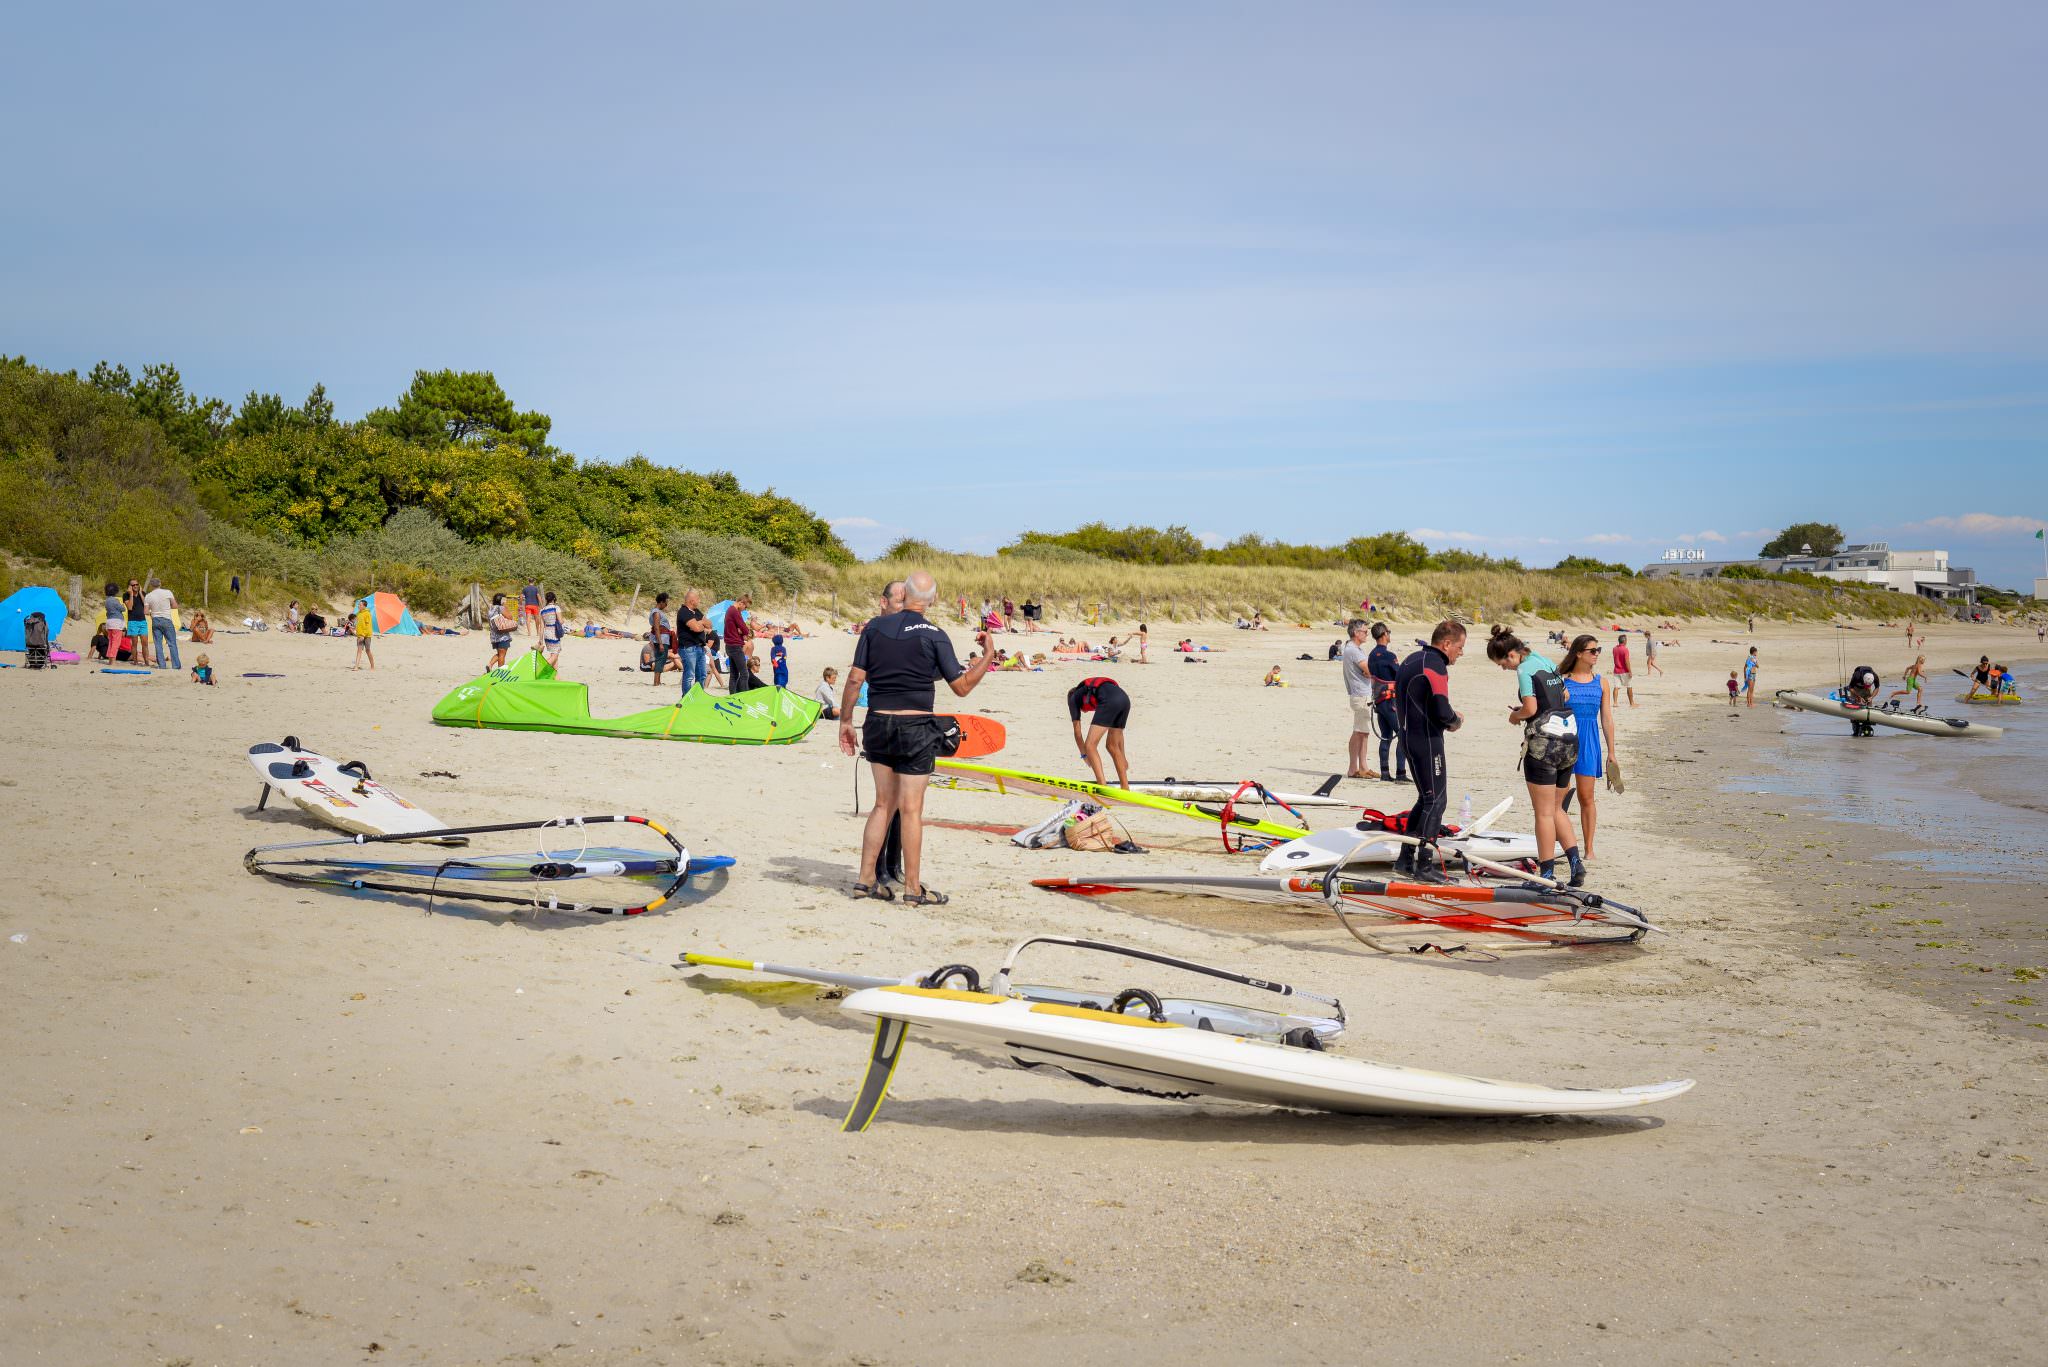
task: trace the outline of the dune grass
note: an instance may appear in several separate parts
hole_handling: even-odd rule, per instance
[[[1779,620],[1938,618],[1942,611],[1930,601],[1881,590],[1848,585],[1817,587],[1764,580],[1678,580],[1539,571],[1467,570],[1401,574],[1215,565],[1151,566],[1099,560],[934,553],[848,566],[807,564],[809,587],[798,600],[804,610],[851,621],[869,615],[878,588],[919,568],[936,575],[942,600],[949,607],[960,598],[1043,602],[1048,617],[1125,625],[1227,620],[1261,611],[1269,621],[1322,625],[1356,614],[1361,602],[1370,598],[1376,614],[1417,620],[1447,617],[1489,622],[1523,619],[1585,623],[1600,619],[1758,617]]]

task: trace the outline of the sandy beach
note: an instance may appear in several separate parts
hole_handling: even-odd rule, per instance
[[[2027,994],[2006,958],[1968,985],[1885,950],[1863,909],[1882,900],[1910,919],[1923,875],[1800,808],[1722,791],[1781,724],[1765,704],[1729,717],[1721,683],[1753,642],[1765,661],[1760,696],[1837,673],[1832,629],[1697,622],[1674,631],[1619,725],[1629,792],[1604,798],[1593,880],[1669,928],[1639,949],[1526,953],[1474,964],[1366,952],[1328,918],[1165,899],[1078,902],[1031,889],[1028,878],[1112,869],[1240,871],[1205,828],[1143,813],[1125,817],[1144,858],[1026,850],[970,828],[927,833],[926,878],[953,900],[934,910],[847,899],[859,837],[852,767],[826,724],[799,745],[758,749],[435,728],[428,709],[484,663],[482,637],[382,639],[375,673],[350,673],[347,640],[222,634],[208,650],[223,682],[0,670],[0,805],[20,856],[0,898],[0,1036],[6,1041],[3,1343],[7,1363],[935,1363],[985,1356],[1106,1363],[1149,1353],[1202,1362],[2039,1362],[2043,1332],[2044,1048],[2039,1028],[1970,1003]],[[1337,993],[1353,1016],[1342,1049],[1359,1057],[1568,1086],[1697,1078],[1694,1092],[1651,1113],[1585,1120],[1441,1121],[1342,1118],[1128,1097],[914,1043],[872,1131],[838,1132],[866,1060],[867,1030],[816,989],[673,967],[686,950],[898,974],[958,961],[993,968],[1012,941],[1037,931],[1109,938]],[[498,915],[277,885],[243,872],[244,850],[318,829],[280,803],[259,812],[247,747],[288,734],[353,759],[452,824],[602,812],[644,813],[739,866],[662,914],[623,922]],[[1247,776],[1298,789],[1341,767],[1348,716],[1327,629],[1177,628],[1223,653],[991,676],[966,704],[1007,724],[1005,765],[1078,775],[1061,694],[1085,672],[1111,672],[1136,699],[1129,748],[1142,775]],[[1512,681],[1475,646],[1451,677],[1467,726],[1451,742],[1453,801],[1528,803],[1513,769]],[[604,714],[650,705],[634,642],[571,640],[562,665]],[[937,791],[926,811],[945,822],[1020,825],[1050,810],[1031,798]],[[1930,661],[2032,653],[2031,629],[1934,627]],[[854,638],[834,631],[792,645],[793,687],[850,662]],[[1928,876],[1959,924],[1986,890]],[[1406,789],[1350,782],[1358,803],[1399,809]],[[2035,931],[2044,908],[2039,883],[2013,890]],[[1404,653],[1426,623],[1394,623]],[[1276,662],[1293,686],[1258,687]]]

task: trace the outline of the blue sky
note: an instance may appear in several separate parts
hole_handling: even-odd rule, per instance
[[[1749,554],[1769,528],[1814,517],[1898,546],[1945,546],[1995,582],[2041,573],[2035,530],[2048,516],[2048,179],[2040,175],[2048,12],[2041,4],[1610,6],[1288,4],[418,5],[41,6],[13,17],[0,65],[0,116],[11,131],[0,233],[0,348],[58,367],[171,359],[203,393],[327,388],[346,416],[390,400],[420,367],[488,368],[578,454],[726,468],[809,502],[865,554],[903,533],[970,550],[1096,518],[1324,542],[1390,528],[1543,562],[1574,551],[1643,563],[1678,545]]]

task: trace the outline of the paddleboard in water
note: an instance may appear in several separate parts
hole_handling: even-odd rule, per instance
[[[964,739],[953,757],[967,759],[982,757],[1002,751],[1006,743],[1006,729],[1002,723],[992,718],[976,714],[937,714],[953,721],[961,727]]]
[[[1791,690],[1779,690],[1775,696],[1780,705],[1854,721],[1861,721],[1930,735],[1993,738],[2002,736],[2003,728],[1965,720],[1919,716],[1851,705],[1817,695]]]
[[[250,747],[249,759],[265,784],[257,805],[261,809],[272,791],[282,794],[301,810],[346,832],[370,835],[399,835],[445,829],[449,824],[419,808],[371,777],[366,766],[357,761],[344,765],[300,746],[296,737],[287,737],[283,743],[265,743]],[[461,837],[440,843],[465,844]]]
[[[2004,694],[1996,695],[1967,693],[1954,697],[1957,702],[1971,704],[1994,705],[2020,705],[2023,700],[2019,694]]]
[[[1083,1081],[1174,1099],[1213,1097],[1289,1108],[1343,1113],[1457,1116],[1562,1115],[1635,1109],[1674,1099],[1694,1086],[1690,1079],[1614,1089],[1563,1088],[1494,1080],[1353,1059],[1305,1047],[1254,1039],[1147,1017],[959,990],[890,986],[856,990],[841,1004],[846,1011],[877,1021],[877,1045],[868,1080],[847,1127],[861,1129],[879,1105],[908,1031],[986,1050],[1028,1068],[1051,1067]]]

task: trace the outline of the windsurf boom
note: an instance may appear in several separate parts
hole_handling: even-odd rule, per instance
[[[282,881],[364,891],[466,901],[585,916],[637,916],[660,909],[698,875],[729,867],[734,861],[725,855],[694,858],[669,830],[648,818],[628,815],[596,815],[443,829],[382,836],[366,835],[266,846],[247,851],[244,865],[250,872]],[[539,832],[533,849],[490,854],[409,851],[405,846],[514,832]],[[653,833],[665,844],[663,849],[592,845],[585,828],[615,824]],[[618,899],[581,901],[555,895],[553,887],[580,880],[624,890]],[[532,890],[517,894],[506,887],[520,882]]]

